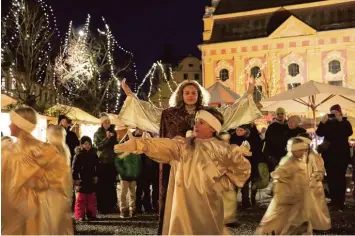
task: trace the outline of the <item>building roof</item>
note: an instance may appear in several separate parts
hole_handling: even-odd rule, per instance
[[[211,39],[203,43],[213,43],[244,40],[255,38],[267,37],[292,15],[311,27],[317,31],[323,31],[350,28],[355,28],[355,1],[352,2],[342,3],[336,5],[330,5],[288,10],[281,8],[277,11],[254,15],[243,16],[223,19],[215,19],[212,32]],[[219,2],[223,4],[223,0]]]
[[[326,1],[324,0],[277,0],[279,1],[273,0],[220,0],[214,13],[214,15],[218,15],[232,13],[248,11],[260,9],[263,9],[277,7],[292,5],[307,3],[323,1]]]

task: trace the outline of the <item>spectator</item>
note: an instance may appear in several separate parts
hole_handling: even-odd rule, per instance
[[[295,115],[292,116],[290,116],[287,123],[288,127],[285,134],[285,139],[286,141],[294,137],[296,137],[300,134],[306,133],[306,130],[298,125],[301,123],[301,119],[299,116]]]
[[[273,171],[278,164],[282,157],[286,155],[286,148],[287,140],[285,134],[288,128],[286,118],[286,114],[285,109],[280,107],[276,111],[276,117],[266,130],[265,137],[264,154],[268,159],[270,172]]]
[[[149,158],[145,154],[141,154],[141,161],[140,172],[139,176],[137,180],[136,197],[136,209],[137,213],[142,213],[142,207],[144,208],[144,212],[151,213],[154,209],[154,211],[158,212],[158,203],[159,191],[158,187],[159,181],[159,164]],[[136,129],[133,135],[136,137],[144,136],[142,130]],[[152,190],[151,192],[150,185],[152,185]]]
[[[59,115],[58,118],[58,125],[62,126],[66,131],[66,144],[68,145],[70,152],[71,156],[70,159],[70,163],[72,166],[72,162],[75,155],[75,148],[80,145],[79,139],[78,138],[75,132],[71,131],[70,127],[71,121],[67,116],[63,115]]]
[[[337,104],[330,108],[330,114],[325,115],[320,123],[316,132],[318,136],[324,136],[323,147],[322,154],[325,164],[327,178],[331,201],[331,205],[333,205],[335,209],[342,211],[344,208],[346,188],[346,173],[347,167],[350,161],[350,151],[348,138],[352,135],[353,131],[350,123],[347,118],[342,116],[342,112],[341,107]]]
[[[253,124],[246,124],[239,126],[236,130],[236,132],[231,134],[230,144],[235,144],[241,146],[244,141],[248,142],[250,146],[250,150],[252,154],[250,157],[246,156],[249,161],[251,165],[251,173],[250,177],[244,185],[241,190],[242,194],[242,204],[243,208],[249,208],[257,203],[255,199],[257,190],[252,188],[250,195],[250,187],[249,185],[251,181],[253,186],[253,181],[259,177],[258,169],[258,165],[261,160],[263,156],[262,151],[262,143],[256,126],[252,123]]]
[[[117,172],[115,167],[114,160],[115,160],[114,145],[118,143],[117,140],[117,134],[115,130],[115,125],[111,125],[110,120],[107,114],[103,113],[101,117],[101,126],[94,135],[94,145],[97,149],[97,153],[99,158],[99,180],[97,196],[98,206],[99,211],[104,214],[113,212],[115,209],[117,204],[116,181]]]
[[[81,147],[79,152],[74,158],[72,171],[73,175],[74,184],[76,189],[77,194],[77,198],[75,204],[75,218],[77,221],[81,221],[85,220],[85,213],[88,220],[95,220],[97,213],[96,190],[96,185],[98,182],[98,157],[95,150],[92,147],[92,142],[89,136],[83,136],[80,141]]]
[[[123,218],[134,217],[136,213],[136,185],[140,170],[141,164],[141,155],[137,154],[130,153],[126,158],[122,159],[117,157],[115,161],[115,165],[119,174],[120,186],[120,197],[119,195],[120,203],[120,212],[121,210],[120,217]],[[127,204],[127,192],[129,197],[129,204]],[[121,154],[123,153],[118,153]]]

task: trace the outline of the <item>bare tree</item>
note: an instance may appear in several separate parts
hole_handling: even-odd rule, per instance
[[[55,96],[56,94],[52,76],[53,72],[51,64],[53,48],[52,44],[59,34],[54,21],[51,20],[51,15],[52,9],[41,1],[12,0],[9,14],[2,19],[1,25],[2,35],[1,40],[2,60],[1,64],[2,70],[2,79],[8,82],[11,91],[17,99],[29,106],[35,107],[39,105],[43,107],[47,104],[40,104],[39,96],[44,92],[51,96]],[[7,91],[6,86],[1,89]]]
[[[74,29],[70,23],[68,33],[60,54],[55,61],[55,73],[57,81],[63,92],[64,96],[66,96],[76,105],[81,107],[91,113],[96,115],[103,111],[117,113],[120,96],[120,82],[118,77],[120,72],[126,69],[132,63],[132,56],[130,56],[121,69],[117,68],[113,59],[116,43],[108,26],[105,22],[105,30],[100,30],[95,34],[89,30],[90,20],[90,16],[88,16],[85,27],[79,31]]]

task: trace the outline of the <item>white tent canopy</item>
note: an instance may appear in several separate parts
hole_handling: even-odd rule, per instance
[[[100,119],[99,119],[84,111],[76,107],[75,107],[59,104],[52,106],[50,109],[62,111],[64,112],[62,114],[67,116],[74,121],[79,121],[85,123],[100,124]]]
[[[1,94],[1,109],[3,109],[7,106],[11,104],[15,104],[16,102],[17,101],[13,98],[7,95],[3,94]]]
[[[240,98],[240,96],[227,87],[222,84],[222,83],[218,81],[208,88],[207,89],[211,96],[210,102],[209,103],[210,105],[219,104],[233,104],[236,100]]]
[[[287,111],[292,112],[306,112],[311,111],[315,108],[315,111],[324,111],[329,112],[330,107],[335,104],[339,104],[343,109],[351,108],[355,107],[355,89],[353,89],[326,84],[313,81],[308,82],[295,88],[279,94],[265,100],[261,101],[263,106],[262,110],[267,111],[275,111],[279,107],[284,107]]]

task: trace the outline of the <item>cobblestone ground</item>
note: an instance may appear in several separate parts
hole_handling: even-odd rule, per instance
[[[118,214],[111,214],[107,215],[99,215],[99,220],[92,222],[84,222],[76,225],[75,234],[82,235],[130,235],[155,235],[157,231],[158,221],[158,216],[154,214],[143,214],[131,219],[120,219]],[[238,212],[238,219],[239,225],[230,229],[231,233],[235,235],[252,235],[261,219],[271,199],[263,195],[259,201],[258,199],[258,205],[251,209],[245,210],[240,209]],[[352,198],[348,198],[346,208],[344,212],[330,211],[332,222],[332,229],[324,232],[315,232],[315,234],[326,235],[345,235],[351,235],[355,234],[355,203]]]

